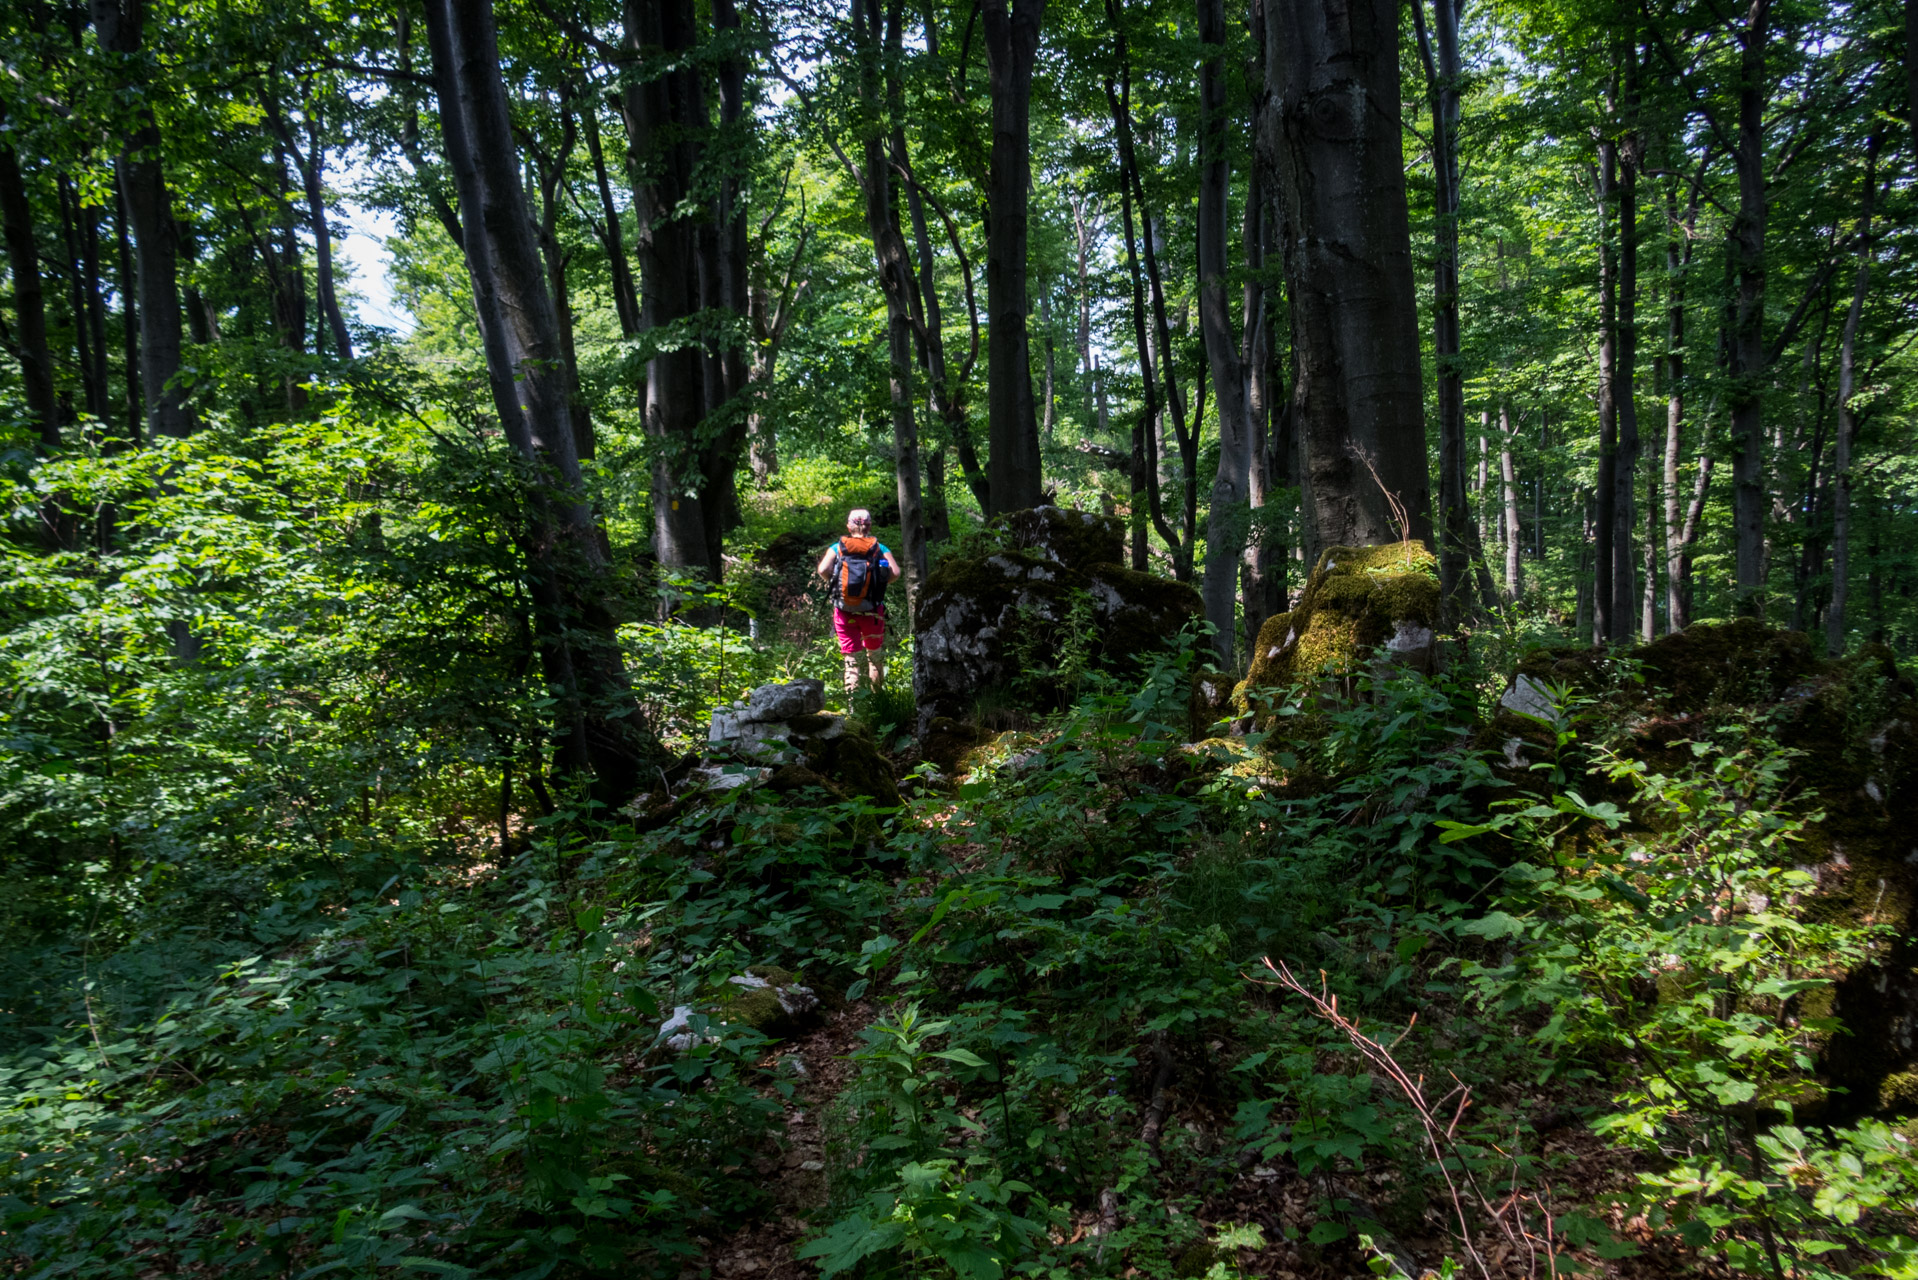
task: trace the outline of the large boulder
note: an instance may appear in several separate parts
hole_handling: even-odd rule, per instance
[[[1371,547],[1332,547],[1322,554],[1293,610],[1270,617],[1262,626],[1254,646],[1247,678],[1235,692],[1235,701],[1242,710],[1257,711],[1260,691],[1285,687],[1296,680],[1329,671],[1346,674],[1373,660],[1392,660],[1424,673],[1435,667],[1439,592],[1435,559],[1422,542],[1412,541]]]
[[[813,785],[835,795],[868,797],[880,805],[893,806],[900,802],[892,766],[868,739],[849,730],[844,716],[823,713],[823,686],[819,680],[804,679],[758,687],[742,701],[715,710],[709,729],[707,760],[692,772],[696,781],[715,791],[750,785],[765,785],[784,791]]]
[[[1142,656],[1163,648],[1203,612],[1199,595],[1190,585],[1131,570],[1122,564],[1124,525],[1117,518],[1049,507],[1009,514],[994,523],[1010,545],[987,555],[945,560],[930,576],[915,611],[915,687],[919,735],[924,739],[937,719],[969,720],[982,693],[1011,691],[1035,710],[1052,710],[1072,696],[1066,682],[1087,668],[1119,672],[1136,669]]]

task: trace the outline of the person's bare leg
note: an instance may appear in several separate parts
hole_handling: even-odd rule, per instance
[[[885,664],[882,650],[868,650],[870,688],[875,691],[883,688],[885,676]]]
[[[844,686],[849,699],[857,692],[860,676],[860,665],[858,655],[844,655]]]

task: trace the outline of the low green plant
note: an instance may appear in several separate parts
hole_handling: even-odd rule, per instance
[[[1824,1013],[1835,978],[1867,959],[1883,930],[1806,913],[1795,905],[1816,888],[1812,876],[1791,863],[1811,816],[1792,812],[1783,799],[1790,756],[1740,726],[1720,740],[1690,743],[1691,767],[1670,776],[1620,754],[1600,751],[1604,783],[1626,799],[1590,801],[1570,788],[1511,804],[1483,824],[1449,824],[1445,839],[1455,842],[1496,830],[1519,840],[1531,857],[1507,870],[1494,908],[1460,929],[1497,949],[1459,962],[1476,1000],[1500,1018],[1539,1012],[1543,1078],[1614,1062],[1612,1106],[1594,1119],[1593,1129],[1654,1162],[1624,1206],[1742,1275],[1909,1274],[1918,1170],[1903,1143],[1881,1125],[1833,1130],[1799,1127],[1793,1113],[1822,1092],[1812,1079],[1816,1045],[1843,1029]]]

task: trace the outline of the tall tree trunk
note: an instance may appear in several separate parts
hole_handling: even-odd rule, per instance
[[[1416,311],[1400,124],[1398,6],[1390,0],[1357,0],[1345,7],[1273,2],[1265,8],[1267,111],[1277,113],[1276,125],[1259,134],[1275,152],[1268,161],[1285,201],[1284,244],[1295,348],[1294,403],[1301,448],[1308,555],[1332,545],[1368,545],[1432,537],[1430,480],[1427,467]]]
[[[196,426],[175,379],[181,364],[183,332],[179,293],[177,228],[162,167],[160,130],[150,106],[140,105],[134,112],[132,129],[116,164],[125,214],[135,248],[140,337],[139,344],[141,394],[150,434],[186,437]],[[146,0],[91,0],[92,19],[102,47],[119,58],[123,74],[136,75],[144,31]],[[144,97],[147,85],[132,81],[123,87]]]
[[[1500,474],[1503,498],[1505,599],[1509,602],[1517,601],[1523,594],[1522,566],[1517,479],[1515,467],[1516,427],[1511,419],[1509,402],[1500,401]]]
[[[694,0],[625,0],[624,19],[626,49],[650,74],[629,79],[621,91],[638,230],[636,254],[642,332],[664,330],[697,314],[701,306],[697,225],[685,209],[699,200],[697,181],[703,141],[710,128],[700,68],[690,57],[699,40]],[[716,583],[721,574],[720,548],[709,541],[706,506],[726,496],[707,491],[708,453],[700,434],[708,411],[707,361],[699,346],[685,342],[653,354],[646,365],[644,422],[655,447],[652,482],[653,550],[663,569],[695,572]]]
[[[902,160],[905,154],[903,128],[892,117],[897,97],[894,81],[902,40],[903,16],[899,0],[890,0],[882,23],[879,0],[855,0],[853,20],[861,57],[861,81],[866,119],[861,181],[868,234],[874,249],[880,283],[888,314],[887,339],[890,408],[894,446],[895,484],[904,544],[901,557],[909,612],[916,607],[927,573],[927,548],[922,506],[919,442],[912,385],[914,321],[917,298],[913,273],[894,199],[888,145]],[[881,68],[882,58],[892,66]]]
[[[991,157],[988,193],[987,257],[989,490],[990,516],[1039,505],[1042,491],[1041,462],[1031,376],[1027,322],[1028,209],[1030,189],[1030,90],[1045,5],[1044,0],[984,0],[983,29],[991,92]]]
[[[1088,428],[1096,421],[1103,432],[1105,424],[1103,411],[1095,413],[1095,387],[1098,372],[1091,344],[1091,294],[1089,284],[1088,261],[1094,235],[1089,213],[1090,196],[1082,193],[1069,198],[1074,221],[1077,288],[1076,292],[1078,373],[1081,391],[1082,428]],[[1098,388],[1098,402],[1103,405],[1103,391]]]
[[[1618,194],[1617,140],[1607,131],[1597,139],[1597,190],[1600,326],[1597,401],[1599,445],[1594,496],[1594,557],[1592,643],[1597,646],[1623,637],[1624,617],[1615,613],[1617,594],[1614,578],[1617,562],[1614,543],[1618,531],[1617,494],[1620,374],[1618,300],[1618,256],[1614,240]]]
[[[1638,92],[1635,39],[1624,40],[1620,123],[1626,131],[1618,143],[1619,177],[1617,192],[1617,327],[1614,402],[1617,421],[1617,443],[1613,471],[1612,597],[1610,639],[1625,640],[1632,636],[1639,603],[1636,556],[1632,545],[1636,529],[1637,466],[1640,446],[1635,400],[1637,338],[1636,315],[1639,246],[1637,196],[1637,177],[1642,166],[1641,141],[1636,132]]]
[[[353,360],[352,344],[336,291],[330,230],[327,223],[323,179],[324,153],[318,109],[309,98],[305,108],[306,148],[302,150],[278,108],[277,99],[270,95],[265,98],[269,121],[300,173],[307,206],[307,221],[313,235],[315,248],[315,281],[321,312],[339,360]]]
[[[1738,201],[1726,241],[1734,280],[1729,367],[1730,411],[1733,441],[1733,506],[1736,606],[1740,614],[1762,617],[1765,610],[1763,571],[1766,496],[1764,486],[1763,376],[1767,362],[1764,344],[1766,273],[1767,184],[1764,169],[1764,113],[1768,97],[1766,80],[1770,0],[1749,0],[1739,39],[1738,121],[1733,159],[1738,182]]]
[[[1458,26],[1460,0],[1433,0],[1435,40],[1427,36],[1423,0],[1415,0],[1413,10],[1433,121],[1433,170],[1435,183],[1434,336],[1439,432],[1440,507],[1438,524],[1441,613],[1454,626],[1468,613],[1466,529],[1469,518],[1464,490],[1464,399],[1459,306],[1458,259],[1460,193],[1457,137],[1460,112]]]
[[[1185,401],[1176,376],[1172,331],[1156,246],[1162,238],[1147,211],[1142,175],[1136,163],[1128,167],[1140,213],[1143,254],[1154,319],[1158,369],[1164,388],[1162,407],[1168,407],[1182,486],[1178,541],[1172,543],[1175,579],[1189,582],[1193,571],[1196,535],[1197,454],[1195,429],[1188,427]],[[1162,434],[1153,438],[1155,458],[1163,438]]]
[[[116,196],[115,221],[117,291],[121,300],[124,395],[129,442],[138,446],[146,436],[141,370],[140,329],[137,276],[128,228],[125,198],[116,174]]]
[[[28,413],[35,419],[41,448],[50,453],[61,446],[60,412],[54,384],[52,358],[47,334],[46,311],[31,203],[14,148],[0,145],[0,234],[4,237],[13,288],[17,346]],[[83,332],[83,316],[76,312],[74,320],[76,333]]]
[[[1851,402],[1855,390],[1857,337],[1869,283],[1872,256],[1871,229],[1876,182],[1875,167],[1880,140],[1875,131],[1868,143],[1862,207],[1859,222],[1859,263],[1841,340],[1835,452],[1831,478],[1832,498],[1832,571],[1831,600],[1826,619],[1826,643],[1829,656],[1841,657],[1846,648],[1849,596],[1852,464],[1855,424]]]
[[[1276,226],[1273,197],[1263,163],[1255,161],[1248,174],[1242,245],[1246,267],[1242,325],[1245,341],[1242,357],[1247,387],[1248,449],[1247,499],[1256,536],[1245,551],[1240,587],[1247,649],[1249,656],[1266,619],[1287,608],[1285,511],[1274,504],[1291,479],[1291,451],[1282,375],[1276,357],[1272,302],[1264,282]],[[1263,96],[1263,41],[1255,39],[1254,93]],[[1255,32],[1262,28],[1264,0],[1252,0]],[[1255,110],[1254,119],[1258,127],[1269,125],[1271,114]]]
[[[1104,86],[1115,125],[1121,169],[1121,220],[1129,283],[1135,344],[1141,372],[1143,403],[1133,426],[1131,455],[1132,555],[1133,569],[1144,572],[1148,566],[1147,519],[1176,557],[1180,541],[1165,519],[1162,506],[1158,470],[1156,423],[1160,409],[1160,389],[1149,331],[1133,203],[1135,158],[1131,136],[1129,100],[1130,90],[1129,60],[1123,31],[1118,29],[1116,5],[1108,1],[1108,14],[1113,20],[1121,78],[1117,87],[1108,76]]]
[[[1043,403],[1041,429],[1045,440],[1051,443],[1056,425],[1056,397],[1055,393],[1056,359],[1049,291],[1042,290],[1039,299],[1040,322],[1043,334],[1043,366],[1044,372],[1041,398]]]
[[[83,208],[70,178],[63,174],[57,178],[56,188],[60,205],[64,258],[63,268],[69,283],[68,302],[74,318],[76,356],[80,371],[87,413],[102,423],[108,422],[103,309],[99,295],[97,214],[89,208]]]
[[[621,214],[614,199],[599,128],[598,101],[588,100],[580,116],[582,131],[593,168],[596,193],[599,201],[601,220],[594,228],[607,255],[615,310],[623,337],[636,337],[641,328],[639,300],[625,243]]]
[[[1667,628],[1674,633],[1689,625],[1681,563],[1686,549],[1680,540],[1683,528],[1679,480],[1685,401],[1685,276],[1691,258],[1691,238],[1678,221],[1675,187],[1668,187],[1666,202],[1668,233],[1666,248],[1667,288],[1668,292],[1665,373],[1667,388],[1667,415],[1663,470],[1666,545],[1664,558],[1666,586]]]
[[[564,772],[594,779],[601,800],[618,801],[631,793],[643,764],[659,754],[658,744],[640,722],[615,638],[611,573],[583,483],[554,304],[547,290],[535,229],[521,179],[501,72],[491,5],[484,0],[428,0],[426,14],[446,155],[454,171],[465,227],[464,245],[493,397],[501,428],[526,469],[528,591],[534,604],[537,645],[555,704],[554,742]]]
[[[1222,669],[1233,669],[1238,579],[1246,541],[1252,440],[1242,348],[1246,322],[1255,320],[1241,298],[1239,323],[1234,325],[1227,293],[1227,268],[1230,171],[1227,150],[1227,110],[1224,59],[1227,34],[1223,0],[1197,0],[1198,35],[1206,56],[1201,68],[1200,178],[1197,245],[1201,329],[1210,369],[1218,425],[1219,459],[1211,488],[1202,597]]]

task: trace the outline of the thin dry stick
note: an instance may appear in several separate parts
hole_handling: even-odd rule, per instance
[[[1423,1076],[1414,1079],[1393,1057],[1389,1048],[1364,1034],[1355,1021],[1338,1012],[1336,995],[1325,995],[1323,973],[1320,993],[1304,986],[1285,963],[1264,959],[1264,966],[1278,978],[1278,985],[1304,998],[1319,1015],[1341,1030],[1374,1068],[1391,1080],[1412,1105],[1421,1122],[1440,1173],[1445,1180],[1458,1223],[1462,1244],[1484,1280],[1491,1280],[1492,1273],[1474,1239],[1463,1196],[1447,1162],[1455,1163],[1470,1193],[1485,1216],[1496,1224],[1515,1253],[1522,1251],[1528,1258],[1527,1276],[1538,1275],[1537,1237],[1525,1228],[1519,1210],[1522,1203],[1537,1203],[1536,1198],[1514,1192],[1504,1203],[1494,1206],[1479,1185],[1455,1140],[1457,1128],[1471,1102],[1471,1089],[1454,1076],[1455,1087],[1433,1103],[1423,1093]],[[1435,1110],[1456,1096],[1458,1100],[1449,1122],[1441,1123]],[[1551,1271],[1556,1276],[1549,1216],[1544,1241]]]
[[[1368,453],[1361,449],[1354,449],[1354,453],[1364,465],[1385,498],[1391,511],[1393,523],[1398,527],[1401,534],[1401,546],[1405,549],[1406,563],[1409,568],[1411,562],[1409,548],[1411,542],[1409,513],[1397,494],[1387,487],[1378,473]]]

